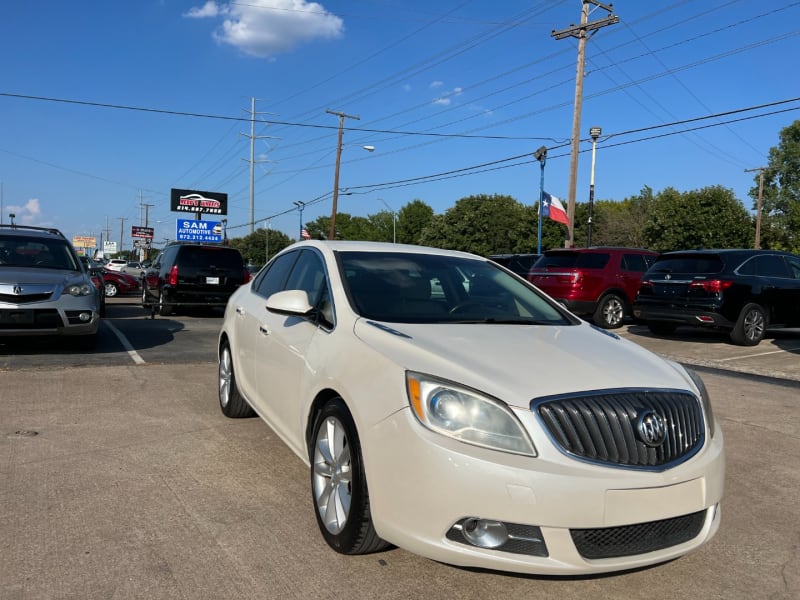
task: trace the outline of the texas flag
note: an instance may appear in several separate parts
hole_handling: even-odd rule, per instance
[[[569,220],[566,212],[561,202],[557,197],[553,196],[548,193],[543,191],[542,194],[542,215],[549,218],[554,221],[569,225]]]

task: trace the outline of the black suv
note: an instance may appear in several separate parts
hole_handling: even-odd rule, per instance
[[[487,256],[490,260],[510,270],[516,274],[524,278],[527,276],[529,270],[540,256],[540,254],[529,254],[524,253],[520,254],[498,254]]]
[[[227,246],[175,243],[166,246],[152,265],[145,271],[142,282],[142,305],[165,317],[181,307],[224,307],[232,293],[241,285],[251,279],[239,250]]]
[[[800,327],[800,256],[784,252],[764,250],[729,249],[669,252],[661,255],[645,274],[634,307],[634,316],[645,321],[654,334],[672,334],[678,326],[710,327],[729,331],[732,342],[738,345],[750,346],[757,345],[763,338],[767,327]]]

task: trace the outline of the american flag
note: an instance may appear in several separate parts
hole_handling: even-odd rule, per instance
[[[301,229],[301,238],[306,240],[311,239],[311,236],[306,229]]]

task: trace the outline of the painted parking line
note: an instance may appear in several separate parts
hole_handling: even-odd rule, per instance
[[[732,357],[717,359],[718,362],[723,362],[764,356],[775,354],[791,352],[798,350],[800,350],[800,346],[793,348],[789,348],[747,355]]]
[[[139,365],[145,364],[144,360],[133,347],[121,331],[117,328],[108,320],[104,320],[103,323],[110,328],[119,340],[128,354],[134,362]]]

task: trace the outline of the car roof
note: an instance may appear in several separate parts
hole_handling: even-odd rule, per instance
[[[473,254],[461,251],[406,244],[400,244],[389,242],[351,241],[305,240],[291,245],[286,249],[300,247],[315,247],[323,250],[357,252],[383,252],[410,253],[449,256],[458,256],[486,261],[486,258]]]
[[[19,237],[40,237],[44,239],[55,239],[66,240],[66,238],[60,230],[53,228],[48,228],[32,226],[4,224],[0,224],[0,232],[4,235]]]

